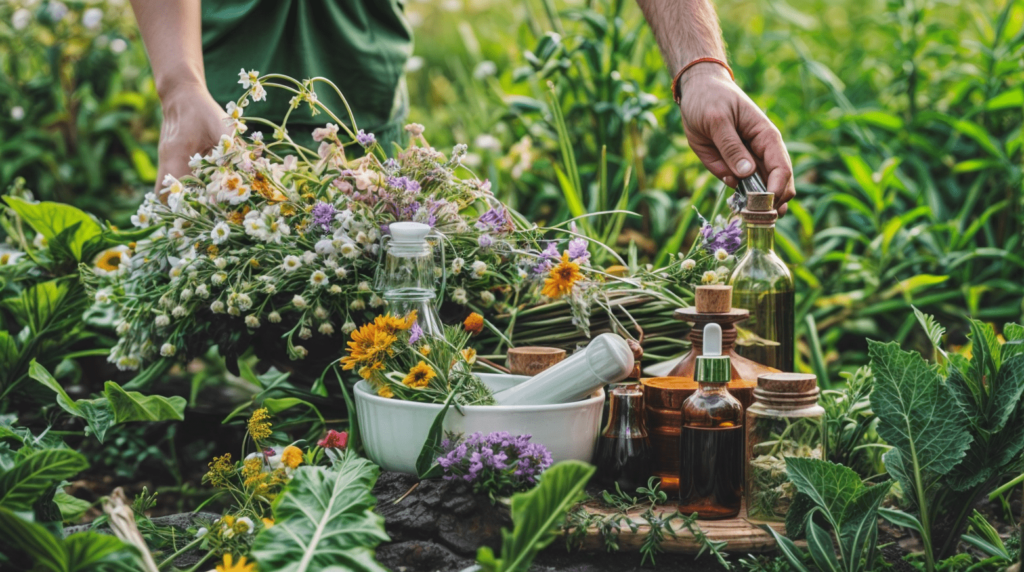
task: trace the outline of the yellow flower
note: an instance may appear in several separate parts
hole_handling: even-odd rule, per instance
[[[247,558],[243,556],[239,557],[238,561],[234,563],[232,554],[229,553],[224,555],[222,564],[218,564],[216,567],[216,572],[256,572],[256,562],[248,563],[246,562]]]
[[[473,312],[463,322],[464,329],[468,332],[475,335],[480,333],[484,326],[484,319],[480,314]]]
[[[265,479],[265,473],[262,472],[262,462],[261,457],[257,456],[248,459],[243,462],[242,474],[244,481],[243,485],[247,488],[255,488],[262,484]]]
[[[382,370],[384,366],[383,362],[378,361],[378,362],[364,366],[358,371],[359,375],[364,379],[369,380],[373,373],[373,372]]]
[[[264,517],[260,520],[262,520],[264,527],[265,528],[269,528],[273,527],[275,523],[274,520],[269,518]]]
[[[394,394],[389,385],[384,384],[378,389],[377,393],[380,397],[389,398],[389,399],[394,397]]]
[[[429,345],[424,345],[419,348],[419,353],[424,356],[428,356],[431,353],[432,349]]]
[[[299,466],[303,461],[303,454],[301,449],[293,445],[288,445],[283,451],[281,455],[282,463],[286,466],[293,469]]]
[[[269,412],[267,408],[261,408],[254,411],[248,422],[248,430],[251,437],[256,441],[269,437],[272,433],[271,429],[272,425],[269,420],[270,416]]]
[[[220,488],[228,486],[229,482],[228,480],[232,475],[234,471],[234,465],[231,461],[231,454],[228,453],[220,457],[216,457],[208,465],[209,469],[208,473],[204,476],[204,481],[209,482],[212,486]]]
[[[380,329],[376,323],[369,323],[352,332],[351,339],[348,343],[348,355],[342,358],[341,362],[344,370],[352,370],[358,367],[377,363],[383,358],[385,354],[391,351],[391,345],[398,339],[393,333]],[[363,378],[369,378],[365,374]]]
[[[464,360],[470,365],[476,364],[475,363],[477,356],[476,350],[472,348],[466,348],[461,351],[461,354]]]
[[[542,294],[551,298],[559,298],[571,292],[573,285],[583,277],[579,270],[579,265],[569,260],[568,252],[564,252],[560,263],[552,268],[549,273],[549,277],[545,279],[545,283],[542,290]]]
[[[399,331],[409,330],[416,323],[417,315],[417,311],[413,310],[404,318],[388,314],[383,316],[377,316],[374,320],[374,325],[380,330],[392,335]]]
[[[94,266],[99,269],[106,272],[113,272],[119,269],[121,262],[121,254],[129,250],[124,246],[118,246],[101,252],[94,260]]]
[[[430,365],[421,360],[417,365],[412,368],[404,379],[402,383],[410,388],[419,389],[426,387],[430,381],[436,376],[436,373]]]
[[[206,250],[208,256],[212,259],[216,258],[219,254],[219,247],[211,243]]]

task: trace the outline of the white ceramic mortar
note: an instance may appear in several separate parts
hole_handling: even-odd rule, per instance
[[[599,433],[605,389],[600,388],[586,399],[571,403],[547,405],[477,406],[462,407],[462,414],[452,406],[446,415],[444,429],[469,435],[475,432],[487,433],[505,430],[512,434],[531,434],[531,442],[541,443],[551,451],[554,462],[572,459],[591,463]],[[384,470],[415,474],[415,464],[432,422],[441,409],[441,405],[382,398],[373,393],[366,381],[356,383],[354,394],[360,433],[367,455]],[[525,376],[479,374],[482,381],[495,392],[511,387],[529,378]]]

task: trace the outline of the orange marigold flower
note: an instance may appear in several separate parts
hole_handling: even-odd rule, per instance
[[[288,445],[283,451],[281,455],[281,461],[286,466],[293,469],[299,466],[303,461],[303,454],[301,449],[293,445]]]
[[[484,319],[480,314],[473,312],[463,322],[464,329],[474,335],[478,334],[483,330],[484,324]]]
[[[551,298],[559,298],[571,292],[573,285],[583,277],[579,269],[579,265],[569,259],[568,252],[564,252],[560,263],[552,268],[549,273],[549,277],[545,279],[545,283],[542,290],[542,294]]]
[[[424,361],[420,360],[417,365],[412,368],[403,380],[403,384],[411,388],[417,389],[421,389],[425,387],[429,384],[430,380],[437,376],[433,368]]]

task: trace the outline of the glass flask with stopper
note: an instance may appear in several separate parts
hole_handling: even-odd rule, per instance
[[[378,272],[376,285],[387,305],[387,310],[390,314],[403,316],[414,310],[417,312],[417,323],[426,335],[434,337],[443,337],[442,325],[435,307],[436,292],[435,287],[436,276],[433,249],[427,237],[432,230],[426,224],[411,222],[397,222],[389,225],[390,238],[386,245],[385,261],[382,270]]]
[[[741,212],[746,230],[746,252],[732,273],[730,283],[733,288],[733,307],[749,310],[750,318],[737,324],[736,352],[747,359],[786,372],[792,371],[795,357],[794,330],[794,281],[788,268],[774,250],[775,225],[778,215],[774,207],[774,194],[767,191],[757,174],[740,182],[746,194],[746,205]]]
[[[652,473],[652,450],[644,420],[643,387],[637,383],[617,385],[609,391],[608,420],[599,439],[595,462],[598,480],[612,491],[616,482],[624,493],[633,494],[638,487],[645,486]]]
[[[699,519],[710,520],[736,517],[741,509],[744,462],[744,447],[743,408],[739,401],[728,392],[727,385],[731,377],[730,358],[721,352],[721,327],[713,322],[704,327],[703,344],[703,355],[697,357],[695,376],[699,389],[682,404],[682,423],[680,441],[679,511],[687,516],[697,512]]]

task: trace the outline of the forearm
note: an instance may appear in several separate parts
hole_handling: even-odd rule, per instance
[[[156,88],[162,100],[181,88],[206,87],[205,81],[201,37],[201,0],[130,0],[151,62]]]
[[[674,74],[689,62],[701,57],[714,57],[724,61],[726,56],[720,27],[714,7],[710,0],[636,0],[653,32],[670,72]]]

